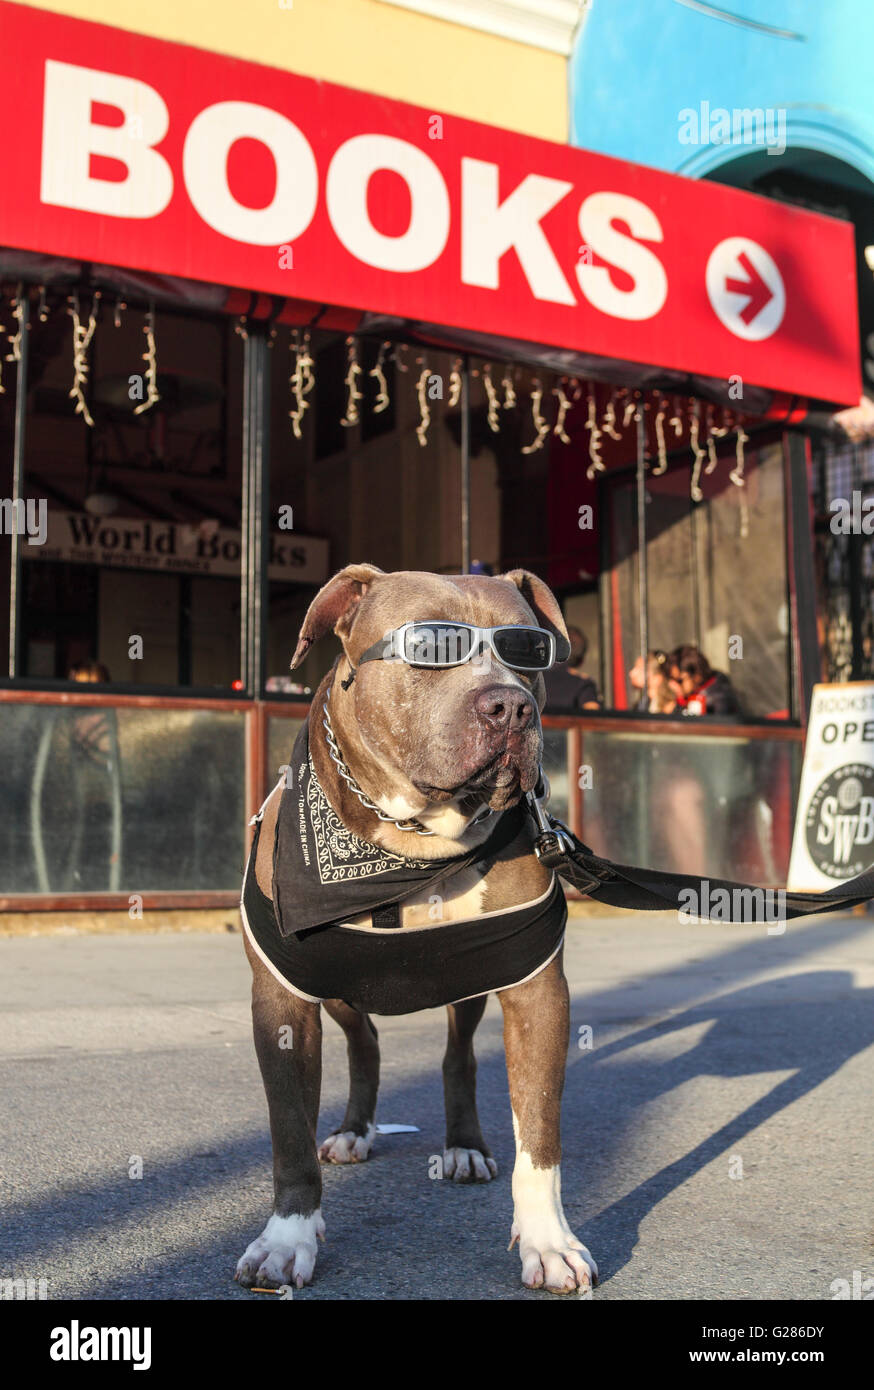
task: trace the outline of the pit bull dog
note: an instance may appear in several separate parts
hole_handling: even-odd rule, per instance
[[[260,811],[243,894],[244,940],[253,975],[254,1040],[267,1096],[273,1148],[275,1206],[266,1226],[237,1262],[236,1279],[246,1287],[302,1286],[313,1278],[318,1238],[324,1236],[319,1162],[362,1163],[372,1149],[379,1071],[378,1035],[368,1013],[400,1013],[446,1003],[449,1035],[443,1065],[446,1124],[444,1176],[458,1183],[489,1182],[497,1172],[476,1111],[473,1036],[492,990],[501,1002],[516,1150],[511,1246],[518,1241],[524,1285],[564,1294],[597,1281],[596,1262],[568,1226],[560,1196],[560,1106],[569,1036],[568,997],[561,952],[566,910],[559,882],[533,853],[534,827],[520,802],[538,783],[542,748],[543,660],[566,660],[570,646],[558,604],[544,582],[522,569],[495,578],[384,571],[361,563],[344,568],[317,594],[306,616],[291,665],[296,668],[319,638],[333,629],[344,650],[318,690],[285,776]],[[350,1095],[341,1128],[318,1145],[322,1005],[347,1035]],[[425,652],[423,631],[445,633],[465,638],[460,654]]]

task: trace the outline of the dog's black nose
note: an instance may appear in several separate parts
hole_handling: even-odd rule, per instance
[[[478,692],[474,701],[474,707],[478,719],[489,729],[498,732],[515,733],[524,731],[530,724],[534,715],[535,703],[532,697],[524,690],[502,685],[493,685]]]

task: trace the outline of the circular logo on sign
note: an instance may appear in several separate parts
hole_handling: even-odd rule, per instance
[[[806,842],[811,859],[823,874],[838,881],[844,881],[863,872],[874,864],[874,768],[865,764],[852,763],[836,769],[818,786],[810,801],[806,816]]]
[[[760,341],[769,337],[779,328],[785,312],[786,298],[782,277],[774,261],[763,247],[746,237],[731,237],[719,243],[710,254],[706,269],[706,288],[712,307],[723,325],[740,338],[751,341]]]

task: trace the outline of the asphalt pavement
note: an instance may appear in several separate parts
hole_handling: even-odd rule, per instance
[[[566,957],[573,1025],[564,1106],[563,1190],[569,1222],[600,1262],[602,1281],[594,1299],[830,1299],[832,1280],[874,1275],[872,1068],[874,1061],[874,921],[869,917],[816,918],[769,937],[762,926],[680,925],[673,914],[571,920]],[[251,1040],[248,971],[239,934],[189,933],[15,937],[0,940],[0,1150],[2,1154],[0,1277],[46,1279],[50,1299],[256,1299],[233,1283],[234,1263],[269,1215],[271,1187],[266,1107]],[[498,1004],[491,998],[478,1035],[480,1114],[500,1169],[496,1182],[467,1187],[431,1177],[444,1140],[440,1070],[445,1024],[440,1011],[378,1021],[384,1058],[378,1121],[417,1125],[420,1132],[380,1137],[367,1164],[324,1170],[327,1237],[306,1299],[544,1299],[521,1288],[519,1254],[507,1252],[513,1146]],[[346,1049],[339,1029],[326,1018],[321,1137],[342,1117]]]

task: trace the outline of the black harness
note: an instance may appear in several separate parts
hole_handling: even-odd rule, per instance
[[[542,863],[587,895],[614,907],[646,911],[683,910],[701,897],[703,878],[617,864],[596,855],[560,821],[545,812],[540,796],[529,792],[524,803],[500,815],[489,838],[467,854],[436,861],[395,855],[354,835],[332,808],[313,770],[306,723],[297,738],[280,803],[274,852],[272,901],[263,894],[256,881],[255,863],[261,823],[258,816],[243,888],[241,907],[245,926],[259,956],[288,989],[314,1002],[337,997],[364,1011],[387,1015],[413,1012],[512,987],[539,972],[557,952],[563,940],[567,914],[563,890],[556,876],[547,892],[532,903],[459,921],[442,922],[440,889],[463,869],[477,865],[484,871],[520,835],[530,814],[535,824],[534,851]],[[874,898],[874,868],[824,893],[779,892],[777,913],[760,919],[771,922],[848,908]],[[400,928],[400,903],[433,887],[434,921],[425,927]],[[765,891],[724,879],[706,879],[710,901]],[[370,913],[370,927],[350,925],[350,919]],[[731,922],[732,915],[705,911],[701,915]]]
[[[464,921],[442,921],[442,902],[448,883],[466,868],[477,867],[484,875],[497,856],[524,831],[529,817],[521,804],[498,817],[493,831],[479,847],[451,859],[431,860],[396,855],[361,839],[348,829],[330,804],[312,766],[306,724],[299,732],[280,801],[274,850],[272,901],[257,885],[254,866],[261,824],[258,819],[244,884],[242,909],[249,936],[268,968],[295,993],[311,1000],[338,998],[366,1012],[388,1015],[406,1013],[458,1001],[521,983],[546,965],[562,944],[567,914],[563,891],[555,877],[542,897],[512,909],[477,914]],[[413,896],[432,900],[428,925],[401,928],[400,903]],[[351,926],[349,920],[370,913],[371,926]]]

